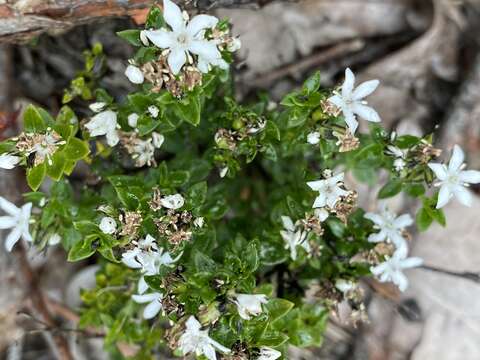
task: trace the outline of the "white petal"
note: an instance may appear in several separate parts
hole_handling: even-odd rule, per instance
[[[358,127],[358,122],[355,117],[355,116],[351,110],[349,108],[345,107],[341,110],[343,110],[344,119],[347,125],[350,130],[351,134],[355,134],[356,130]]]
[[[408,287],[408,280],[406,276],[402,273],[401,272],[397,272],[392,280],[398,287],[400,291],[404,292]]]
[[[371,271],[373,275],[377,276],[384,272],[387,268],[388,266],[389,265],[385,262],[370,268],[370,272]]]
[[[7,252],[11,252],[12,249],[15,244],[17,243],[21,236],[21,232],[20,228],[14,228],[9,234],[6,239],[5,243],[5,247],[7,251]]]
[[[160,204],[164,207],[170,209],[177,209],[181,208],[184,204],[184,198],[179,194],[176,194],[172,195],[166,196],[160,200]]]
[[[136,128],[138,122],[139,116],[139,115],[135,113],[130,113],[132,114],[129,114],[127,119],[129,127]]]
[[[293,232],[295,231],[295,227],[293,222],[291,218],[287,216],[281,216],[281,218],[283,225],[285,229],[290,231]]]
[[[146,306],[143,312],[143,315],[144,319],[151,319],[155,317],[159,312],[162,308],[162,305],[160,301],[156,300],[154,301],[153,301]]]
[[[21,214],[21,209],[15,206],[15,205],[4,198],[2,197],[0,197],[0,208],[10,215],[11,215],[15,217]]]
[[[461,186],[457,186],[453,189],[453,193],[459,201],[462,204],[466,206],[471,207],[473,199],[471,193],[465,187]]]
[[[443,207],[448,203],[452,196],[453,195],[448,186],[444,185],[440,187],[436,208],[439,209]]]
[[[215,27],[218,22],[218,18],[217,18],[213,16],[201,14],[194,17],[191,20],[187,26],[187,32],[193,37],[195,37],[199,31],[204,29],[211,28]]]
[[[0,219],[0,229],[8,229],[13,228],[17,225],[18,221],[15,217],[7,216],[1,216]]]
[[[342,182],[344,179],[344,173],[342,172],[339,173],[327,179],[328,183],[332,186],[336,185],[338,182]]]
[[[351,96],[355,81],[355,77],[352,71],[348,68],[345,71],[345,78],[344,82],[342,86],[342,94],[343,98],[348,98]]]
[[[321,222],[325,221],[329,216],[329,214],[327,210],[323,208],[316,208],[314,212],[315,214],[319,220]]]
[[[138,289],[138,293],[141,295],[145,293],[145,291],[147,291],[149,287],[145,280],[144,276],[141,276],[138,283],[137,287]]]
[[[352,100],[360,100],[373,93],[378,86],[379,84],[379,80],[371,80],[362,83],[354,90],[352,96]]]
[[[207,344],[202,347],[202,352],[205,357],[210,360],[215,360],[217,359],[214,347],[211,345]]]
[[[106,134],[107,144],[112,147],[113,147],[117,145],[119,141],[119,137],[117,131],[115,130],[111,131],[110,131]]]
[[[382,230],[383,231],[377,232],[379,233],[370,234],[368,238],[368,241],[373,243],[385,241],[386,237],[386,232]]]
[[[155,300],[161,299],[162,297],[160,293],[147,293],[149,294],[135,295],[137,294],[132,295],[132,298],[135,302],[140,303],[146,303],[151,302]]]
[[[434,163],[428,163],[429,168],[433,171],[438,179],[443,181],[444,180],[446,179],[448,175],[446,166],[442,164]]]
[[[129,81],[135,84],[142,84],[144,81],[144,76],[141,70],[137,67],[133,65],[128,65],[125,71],[125,74]]]
[[[307,135],[307,142],[312,145],[315,145],[319,143],[320,137],[320,133],[318,132],[312,132]]]
[[[325,185],[325,181],[323,180],[316,180],[318,181],[313,181],[305,183],[313,190],[316,191],[320,191]]]
[[[156,148],[160,148],[164,142],[165,138],[163,135],[156,132],[153,132],[152,135],[152,142],[154,147]]]
[[[168,57],[167,61],[171,70],[174,75],[178,74],[185,63],[187,59],[186,55],[184,50],[180,48],[173,48],[171,52]]]
[[[146,30],[145,33],[146,36],[153,44],[162,49],[169,48],[171,47],[173,43],[172,38],[172,33],[170,32],[165,31],[164,29],[159,29],[161,30],[150,30],[152,31]]]
[[[328,103],[329,102],[333,104],[339,108],[343,108],[345,105],[344,101],[343,100],[340,96],[336,95],[334,95],[328,99]]]
[[[411,216],[408,214],[404,214],[395,219],[394,221],[394,225],[398,228],[404,228],[413,224],[413,220]]]
[[[476,184],[480,183],[480,171],[472,170],[464,170],[466,171],[461,171],[459,175],[459,179],[463,182],[467,183]]]
[[[448,167],[449,171],[454,172],[458,171],[460,167],[463,163],[465,158],[463,150],[457,145],[455,145],[453,151]]]
[[[412,268],[420,266],[424,263],[423,259],[418,257],[411,257],[406,259],[401,262],[401,268],[405,269],[410,268]]]
[[[318,197],[315,200],[312,206],[312,208],[322,208],[326,206],[327,204],[327,198],[325,193],[320,193]]]
[[[188,50],[210,62],[216,59],[221,59],[221,55],[217,48],[217,45],[213,41],[199,40],[195,40],[191,42]]]
[[[222,345],[216,341],[210,338],[209,340],[211,344],[221,352],[226,353],[230,353],[231,351],[230,349]]]
[[[186,322],[186,328],[188,331],[197,332],[200,330],[201,326],[201,325],[196,318],[193,315],[189,317],[189,318]]]
[[[174,32],[182,32],[185,28],[185,21],[182,14],[181,10],[176,4],[169,0],[163,0],[163,16],[167,24],[171,27]]]
[[[380,117],[376,111],[372,108],[368,106],[358,103],[354,103],[352,107],[352,111],[364,119],[371,122],[379,122],[381,121]]]
[[[380,215],[373,213],[369,212],[365,214],[364,217],[365,218],[372,221],[373,222],[378,225],[382,225],[384,222],[383,217]]]
[[[0,168],[5,169],[12,169],[20,162],[21,158],[17,156],[15,156],[8,154],[4,154],[0,155]]]
[[[208,73],[210,69],[209,66],[209,62],[201,57],[198,58],[197,68],[203,73]]]

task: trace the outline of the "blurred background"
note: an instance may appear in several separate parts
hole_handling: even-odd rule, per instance
[[[323,86],[332,87],[342,82],[344,69],[351,66],[359,82],[376,77],[382,84],[368,102],[377,109],[385,126],[401,134],[435,132],[437,147],[445,149],[444,157],[448,158],[453,144],[462,145],[470,168],[480,169],[480,0],[300,0],[296,1],[248,0],[181,0],[181,4],[232,19],[234,34],[239,35],[243,45],[234,67],[239,99],[250,100],[259,92],[266,92],[276,101],[296,87],[315,70],[321,70]],[[354,326],[342,322],[341,316],[330,321],[322,349],[291,349],[290,359],[455,360],[480,360],[480,251],[480,198],[476,197],[472,207],[467,209],[454,202],[446,206],[447,227],[434,226],[424,234],[413,233],[412,255],[423,257],[430,268],[409,270],[410,288],[401,295],[392,286],[364,280],[369,322]],[[116,36],[114,32],[142,25],[152,1],[18,0],[0,0],[0,139],[14,135],[21,127],[16,121],[27,103],[42,105],[55,114],[62,105],[63,90],[84,67],[84,52],[99,41],[107,58],[105,73],[101,86],[120,100],[132,87],[123,73],[133,48]],[[9,254],[0,246],[0,359],[51,359],[58,355],[52,352],[52,336],[61,332],[77,359],[106,359],[100,334],[75,331],[80,303],[79,289],[91,286],[94,278],[95,267],[87,263],[67,264],[63,251],[54,245],[41,254],[29,248],[23,258],[19,251]],[[21,201],[21,192],[26,190],[21,172],[0,170],[0,195],[14,201]],[[369,210],[375,209],[374,198],[378,190],[355,184],[361,195],[362,205]],[[398,211],[415,211],[417,205],[397,197],[391,206]],[[51,322],[35,311],[34,296],[43,297]],[[76,101],[72,105],[80,116],[87,116],[88,102]],[[82,176],[81,168],[74,176]]]

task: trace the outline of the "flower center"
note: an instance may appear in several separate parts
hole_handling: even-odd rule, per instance
[[[188,37],[186,33],[182,33],[178,35],[177,39],[178,43],[182,45],[186,45],[188,41]]]

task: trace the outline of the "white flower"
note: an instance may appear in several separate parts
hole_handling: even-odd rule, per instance
[[[116,230],[117,226],[117,225],[114,219],[110,217],[103,217],[100,222],[99,227],[102,232],[106,234],[114,234]]]
[[[402,270],[409,268],[417,267],[423,264],[423,259],[416,257],[406,258],[406,251],[396,251],[393,256],[386,261],[376,266],[370,268],[370,270],[374,275],[378,277],[381,282],[392,282],[397,285],[400,290],[403,291],[408,287],[408,281],[407,277],[403,274]]]
[[[297,231],[293,222],[290,217],[286,216],[280,216],[285,230],[280,231],[280,233],[285,242],[285,249],[290,249],[290,253],[292,260],[296,261],[297,255],[297,246],[302,246],[309,255],[311,249],[309,244],[306,238],[308,233],[299,229]]]
[[[153,132],[152,135],[153,146],[158,149],[159,148],[161,147],[164,142],[165,138],[163,135],[155,132]]]
[[[194,316],[190,316],[185,324],[186,328],[184,332],[179,339],[179,348],[184,355],[191,353],[195,353],[198,357],[203,354],[208,360],[216,360],[216,356],[215,349],[216,349],[224,353],[230,353],[230,350],[209,337],[208,334],[208,330],[201,330],[201,325]]]
[[[332,209],[336,206],[335,205],[340,198],[349,194],[349,192],[341,188],[342,183],[344,178],[344,173],[340,173],[325,179],[306,183],[313,190],[319,192],[319,196],[315,200],[311,208],[322,208],[326,206]]]
[[[251,316],[255,316],[259,315],[262,311],[262,304],[266,304],[268,301],[266,295],[262,294],[257,295],[253,294],[235,294],[236,299],[232,301],[237,305],[237,307],[240,317],[246,320],[250,320]]]
[[[343,293],[345,293],[355,288],[356,286],[354,282],[348,280],[342,279],[337,279],[335,283],[335,287],[340,291]]]
[[[385,203],[381,204],[381,210],[380,214],[377,214],[369,212],[364,215],[365,218],[370,220],[375,224],[374,227],[380,230],[378,233],[370,234],[368,238],[368,242],[383,242],[381,241],[393,242],[397,248],[407,247],[406,242],[402,234],[404,228],[413,224],[413,218],[408,214],[404,214],[397,217],[393,212],[389,211]]]
[[[151,293],[139,295],[132,295],[133,300],[138,303],[149,303],[144,309],[143,314],[143,319],[151,319],[155,317],[159,312],[162,308],[162,302],[163,294],[158,292],[153,292],[155,293]]]
[[[108,145],[114,147],[119,141],[119,137],[116,129],[117,127],[117,114],[110,110],[106,110],[95,115],[85,126],[89,131],[89,132],[92,137],[106,135]]]
[[[21,160],[21,158],[20,157],[8,154],[1,154],[0,157],[0,168],[5,169],[13,169]]]
[[[241,40],[238,38],[233,38],[231,42],[227,45],[227,50],[230,52],[234,52],[240,49],[242,45]]]
[[[229,168],[228,170],[228,167],[224,167],[220,169],[219,174],[221,178],[224,178],[228,172]]]
[[[0,229],[12,229],[8,236],[6,237],[5,246],[6,249],[9,253],[18,240],[22,237],[25,241],[32,242],[32,237],[29,231],[29,224],[31,213],[32,203],[26,203],[20,209],[13,204],[2,197],[0,197],[0,208],[10,216],[0,216]]]
[[[135,84],[142,84],[144,81],[144,76],[141,70],[136,66],[129,64],[131,65],[128,65],[125,71],[125,74],[129,80],[131,82]]]
[[[139,116],[139,115],[135,113],[132,113],[128,115],[127,120],[129,126],[133,128],[136,128],[138,122]]]
[[[207,63],[217,63],[221,60],[221,55],[214,41],[209,41],[204,39],[204,29],[212,28],[216,26],[218,22],[218,18],[207,15],[198,15],[191,19],[188,24],[184,18],[179,7],[169,0],[163,0],[164,10],[163,15],[166,22],[170,27],[171,31],[164,28],[157,30],[149,30],[145,32],[147,38],[160,48],[170,50],[167,60],[169,66],[174,74],[178,74],[183,66],[187,61],[187,55],[190,53],[197,55]],[[206,67],[199,68],[202,72]]]
[[[131,148],[132,157],[135,161],[135,165],[138,167],[142,167],[146,165],[151,166],[155,161],[154,153],[156,148],[152,144],[152,139],[145,140],[137,139],[132,145]]]
[[[159,113],[159,108],[154,105],[152,105],[148,107],[148,111],[153,118],[157,118]]]
[[[90,110],[91,110],[96,113],[97,113],[103,110],[107,104],[104,102],[96,102],[89,105]]]
[[[319,219],[320,223],[321,222],[325,221],[329,216],[329,212],[324,208],[318,208],[314,209],[314,211],[315,216]]]
[[[319,143],[320,139],[320,133],[318,132],[312,132],[307,135],[307,142],[312,145],[315,145]]]
[[[59,244],[61,241],[61,237],[58,233],[54,233],[50,235],[47,241],[50,246],[53,246]]]
[[[427,164],[435,174],[439,181],[435,185],[440,187],[436,208],[439,209],[446,205],[454,195],[463,204],[467,206],[471,206],[472,200],[472,196],[466,188],[470,184],[476,184],[480,183],[480,171],[470,170],[464,170],[466,165],[464,163],[464,151],[457,145],[455,145],[453,151],[448,167],[444,164],[432,163]]]
[[[143,45],[148,46],[149,46],[149,41],[147,35],[146,37],[146,32],[147,31],[143,30],[140,32],[140,36],[139,36],[141,41]]]
[[[164,207],[169,209],[173,209],[175,210],[181,208],[184,204],[184,198],[179,194],[175,194],[173,195],[169,195],[164,197],[160,200],[160,204]]]
[[[195,227],[200,228],[202,228],[204,225],[204,219],[203,217],[199,217],[195,219],[193,223]]]
[[[355,77],[351,70],[348,67],[345,71],[345,80],[341,89],[341,94],[336,94],[327,100],[342,110],[346,122],[353,136],[358,126],[358,123],[356,119],[356,114],[368,121],[375,122],[380,122],[381,120],[377,112],[372,108],[367,105],[366,101],[363,101],[364,98],[374,92],[379,84],[379,80],[373,80],[367,81],[361,84],[354,90]]]
[[[403,170],[406,164],[405,160],[406,156],[406,151],[392,145],[388,145],[390,146],[387,146],[387,153],[395,158],[394,162],[394,166],[395,170],[399,172],[399,171]]]
[[[255,359],[260,360],[275,360],[279,358],[282,355],[281,352],[269,347],[263,346],[260,348],[260,352],[259,356]]]

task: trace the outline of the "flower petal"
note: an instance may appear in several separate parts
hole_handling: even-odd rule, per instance
[[[217,359],[215,349],[212,345],[208,344],[204,344],[202,348],[203,355],[208,359],[211,360],[215,360]]]
[[[200,330],[201,326],[201,325],[196,318],[193,315],[189,317],[185,324],[186,325],[186,329],[191,332],[196,332]]]
[[[466,206],[471,207],[473,199],[471,193],[465,187],[458,185],[460,186],[456,186],[453,190],[453,193],[459,201],[461,203]]]
[[[459,179],[463,182],[467,183],[476,184],[480,183],[480,171],[472,170],[464,170],[466,171],[461,171],[459,175]]]
[[[403,214],[395,219],[394,222],[395,227],[401,229],[399,228],[404,228],[413,224],[413,220],[410,214]]]
[[[398,287],[400,291],[404,292],[408,287],[408,283],[409,284],[407,277],[401,272],[400,271],[396,272],[392,278],[392,280]]]
[[[387,236],[385,235],[387,235],[385,231],[381,230],[381,231],[377,233],[371,234],[368,237],[368,241],[373,243],[385,241],[385,240]]]
[[[138,283],[137,287],[138,289],[138,293],[141,295],[145,293],[145,291],[147,291],[149,287],[145,280],[144,276],[141,276]]]
[[[216,26],[218,22],[218,18],[217,18],[213,16],[201,14],[194,17],[191,20],[187,26],[187,32],[193,37],[195,37],[199,31],[204,30],[202,29],[212,28]]]
[[[190,44],[188,50],[197,55],[203,58],[207,61],[210,62],[216,59],[221,59],[221,54],[218,50],[216,45],[213,41],[199,40],[193,40]]]
[[[173,74],[178,74],[183,66],[187,60],[186,55],[184,50],[180,48],[174,48],[169,55],[167,61],[171,69]]]
[[[165,48],[169,48],[173,45],[174,41],[173,40],[172,33],[167,31],[164,29],[160,29],[158,30],[145,30],[145,34],[150,41],[155,45],[160,48],[164,49]]]
[[[320,191],[325,185],[325,181],[323,180],[316,180],[318,181],[313,181],[305,183],[313,190],[316,191]]]
[[[14,216],[15,217],[19,215],[21,211],[21,210],[12,203],[2,197],[0,197],[0,208],[10,215]]]
[[[146,306],[143,312],[143,315],[144,319],[151,319],[155,317],[159,312],[162,308],[162,305],[160,301],[156,300],[154,301],[153,301]]]
[[[7,252],[11,252],[12,249],[15,244],[17,243],[21,236],[21,229],[17,227],[12,230],[7,237],[5,243],[5,247],[7,251]]]
[[[352,100],[361,100],[375,91],[379,84],[379,80],[372,80],[361,83],[355,90],[354,89],[352,96]]]
[[[291,218],[287,216],[281,216],[281,218],[283,225],[285,229],[290,231],[293,232],[295,231],[295,227],[293,222]]]
[[[465,157],[463,150],[458,145],[454,145],[454,146],[451,158],[448,166],[448,170],[451,172],[455,172],[459,170],[460,166],[463,164]]]
[[[336,95],[334,95],[328,99],[328,103],[329,102],[333,104],[339,108],[343,108],[345,106],[345,102],[344,101],[340,96]]]
[[[365,214],[364,217],[365,218],[372,221],[373,222],[377,225],[383,225],[384,223],[383,217],[381,215],[369,212]]]
[[[132,295],[132,298],[135,302],[140,303],[145,303],[152,302],[152,301],[160,299],[162,297],[160,293],[148,293],[146,294],[138,295],[136,294]]]
[[[320,193],[315,200],[312,206],[312,208],[321,208],[325,207],[326,204],[327,206],[327,198],[325,193]]]
[[[345,98],[350,98],[354,85],[355,81],[355,77],[352,71],[348,68],[345,71],[345,78],[344,82],[342,86],[342,97]]]
[[[360,103],[354,103],[352,107],[352,111],[364,119],[371,122],[379,122],[381,121],[380,117],[376,111],[371,107],[364,105]]]
[[[210,338],[209,341],[211,344],[221,352],[226,353],[230,353],[231,351],[230,349],[222,345],[216,341]]]
[[[174,32],[182,32],[185,28],[185,21],[182,14],[181,10],[176,4],[169,0],[163,0],[163,16],[167,24],[171,27]]]
[[[450,200],[450,199],[452,196],[453,195],[448,186],[444,185],[440,187],[436,208],[439,209],[445,206]]]
[[[424,263],[423,259],[418,257],[411,257],[406,259],[401,262],[401,268],[405,269],[410,268],[412,268],[420,266]]]
[[[17,224],[18,220],[14,217],[8,216],[1,216],[0,219],[0,229],[7,229],[14,228]]]
[[[358,127],[358,122],[355,117],[355,116],[350,108],[345,107],[341,110],[343,110],[344,119],[352,135],[355,134],[356,130]]]
[[[112,130],[106,133],[107,144],[112,147],[116,146],[120,140],[118,134],[116,130]]]
[[[446,179],[448,175],[446,166],[442,164],[434,163],[428,163],[429,168],[433,171],[438,179],[442,181]]]

